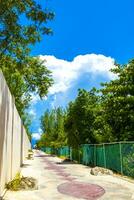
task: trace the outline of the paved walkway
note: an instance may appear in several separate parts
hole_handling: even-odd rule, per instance
[[[134,184],[132,183],[117,177],[108,175],[104,176],[94,176],[90,174],[90,169],[89,167],[78,164],[62,163],[62,159],[44,154],[44,153],[36,150],[34,160],[27,160],[23,168],[22,167],[22,172],[23,176],[31,176],[37,179],[39,187],[38,190],[28,191],[13,192],[9,191],[5,194],[4,200],[74,200],[78,199],[85,200],[83,199],[90,200],[98,200],[96,199],[105,200],[134,200]]]

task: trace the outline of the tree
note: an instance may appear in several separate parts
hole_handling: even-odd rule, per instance
[[[27,64],[20,69],[20,64],[10,57],[6,56],[6,59],[3,59],[3,63],[0,67],[2,70],[6,79],[8,85],[13,96],[14,96],[16,105],[20,115],[24,114],[26,108],[28,108],[30,101],[32,98],[32,94],[38,95],[42,98],[43,96],[47,95],[48,91],[48,89],[53,83],[53,81],[51,77],[51,72],[44,66],[43,62],[38,59],[40,58],[37,58],[27,57]]]
[[[134,140],[134,60],[132,60],[126,65],[117,65],[112,71],[117,75],[117,79],[112,81],[110,81],[110,83],[103,84],[104,88],[101,90],[103,94],[104,100],[103,106],[105,114],[105,118],[106,122],[110,125],[112,133],[114,137],[114,140],[118,141],[123,140]]]
[[[42,33],[43,34],[48,34],[52,33],[52,30],[46,26],[46,23],[54,18],[54,13],[48,10],[43,10],[40,4],[39,4],[34,0],[25,0],[21,1],[13,0],[1,0],[0,3],[0,52],[1,50],[0,56],[0,60],[6,53],[6,55],[10,55],[14,58],[21,62],[25,62],[25,57],[29,54],[30,46],[28,45],[32,44],[32,45],[41,40]]]
[[[42,120],[43,129],[45,132],[44,136],[45,140],[50,147],[55,146],[59,143],[60,140],[62,145],[66,144],[72,147],[77,149],[81,144],[102,143],[108,142],[134,140],[134,58],[126,65],[117,65],[111,70],[116,74],[116,79],[112,80],[107,83],[102,84],[103,87],[97,91],[95,88],[89,91],[89,92],[83,89],[78,90],[78,95],[74,101],[69,103],[67,110],[64,114],[61,109],[54,110],[51,112],[46,113],[42,119],[45,120],[45,124]],[[59,140],[61,133],[62,139]],[[66,140],[66,143],[62,142],[62,141]],[[64,128],[62,127],[64,123]]]
[[[93,130],[94,114],[94,109],[95,109],[98,97],[95,94],[95,93],[94,89],[89,92],[88,93],[85,89],[81,90],[83,89],[79,90],[78,95],[74,102],[71,102],[69,105],[66,119],[65,124],[65,131],[67,132],[68,144],[73,147],[78,147],[80,144],[93,143],[95,142],[95,138]]]
[[[59,107],[58,109],[57,107],[57,112],[56,110],[57,116],[56,131],[58,135],[57,142],[58,145],[59,143],[59,146],[63,146],[66,145],[66,135],[64,127],[64,124],[66,116],[66,111]]]
[[[93,128],[93,132],[95,137],[96,143],[101,143],[110,142],[114,141],[114,137],[112,133],[112,129],[110,125],[110,123],[109,125],[106,119],[106,113],[104,108],[105,106],[105,98],[99,94],[100,91],[98,90],[98,100],[96,106],[94,108],[94,117]]]
[[[24,115],[25,110],[28,106],[30,102],[32,93],[38,94],[41,98],[47,94],[49,88],[52,84],[52,80],[50,72],[39,59],[30,56],[30,47],[37,42],[41,41],[41,37],[45,34],[49,34],[52,33],[52,30],[46,26],[46,23],[54,18],[54,13],[46,9],[44,11],[42,8],[36,1],[32,0],[25,0],[21,1],[11,0],[1,0],[0,3],[0,68],[3,72],[11,92],[14,97],[17,108],[21,116]]]
[[[66,145],[66,137],[64,129],[65,111],[59,107],[60,108],[54,109],[50,111],[47,110],[41,118],[41,127],[43,131],[44,134],[42,135],[41,139],[38,144],[40,144],[40,146],[45,147],[43,146],[50,147],[56,147],[54,148],[60,147]]]
[[[23,124],[24,126],[30,141],[31,143],[32,137],[32,136],[30,132],[31,118],[29,114],[28,113],[24,113],[21,118],[23,122]]]

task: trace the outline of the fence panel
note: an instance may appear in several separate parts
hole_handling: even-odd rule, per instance
[[[105,164],[105,148],[103,144],[101,145],[96,145],[96,150],[95,148],[96,152],[96,166],[105,167],[106,167]]]
[[[120,142],[118,143],[96,144],[92,145],[93,144],[85,144],[76,149],[76,148],[63,147],[58,149],[56,154],[59,156],[63,156],[68,157],[72,160],[76,161],[85,165],[94,166],[98,166],[110,169],[125,175],[129,176],[134,177],[134,142]],[[52,151],[51,148],[45,148],[47,153],[49,149],[49,153],[53,152]]]
[[[134,143],[122,143],[121,145],[122,161],[122,166],[123,174],[129,176],[133,177],[134,179]]]
[[[80,153],[78,148],[76,149],[72,148],[71,155],[72,153],[71,158],[72,156],[72,160],[79,162],[80,162]]]
[[[93,166],[94,164],[94,145],[93,145],[83,144],[85,145],[81,145],[82,149],[82,164]]]
[[[70,155],[70,148],[67,146],[66,146],[59,148],[60,150],[60,156],[63,156],[68,158]]]
[[[108,168],[112,170],[114,170],[118,172],[121,172],[121,162],[120,147],[119,143],[114,143],[116,144],[106,144],[105,147],[106,163],[106,168]]]

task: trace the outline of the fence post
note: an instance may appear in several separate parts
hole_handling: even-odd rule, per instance
[[[121,174],[123,174],[123,170],[122,159],[122,151],[121,142],[119,142],[120,155],[120,159],[121,167]]]
[[[70,159],[72,162],[72,147],[70,147]]]
[[[105,144],[103,144],[103,148],[104,156],[104,166],[106,169],[106,157],[105,148]]]
[[[80,165],[80,145],[78,148],[78,153],[79,159],[78,157],[79,161],[78,161]]]
[[[94,166],[96,166],[96,145],[94,145]]]

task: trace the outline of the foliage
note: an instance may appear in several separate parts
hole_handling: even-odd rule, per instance
[[[78,95],[74,102],[72,102],[70,103],[68,108],[67,115],[65,122],[65,129],[67,133],[68,143],[69,145],[73,147],[77,147],[81,144],[90,143],[94,143],[95,141],[95,139],[93,129],[93,124],[95,116],[94,114],[94,110],[97,104],[98,98],[95,94],[95,90],[94,89],[89,92],[88,92],[85,90],[79,90]]]
[[[20,173],[17,173],[14,179],[7,184],[6,183],[6,188],[13,191],[18,191],[20,189],[20,185],[21,179],[22,177]]]
[[[37,188],[37,180],[35,178],[29,177],[24,177],[19,173],[17,173],[14,179],[8,183],[6,184],[6,188],[12,191],[28,190],[38,189]]]
[[[123,157],[122,161],[123,167],[123,173],[134,178],[134,144],[132,144],[128,143],[125,148],[125,145],[123,145],[123,151],[122,153]]]
[[[38,95],[42,98],[47,94],[49,88],[52,84],[51,72],[45,67],[43,62],[39,58],[31,57],[30,54],[30,49],[36,42],[40,42],[43,35],[52,33],[52,30],[48,27],[47,27],[46,23],[54,18],[54,13],[47,9],[43,9],[37,1],[33,0],[25,0],[21,1],[11,0],[1,0],[0,3],[0,68],[4,74],[8,85],[11,92],[14,97],[15,103],[20,115],[27,130],[29,126],[29,120],[25,111],[28,107],[33,94]]]
[[[1,68],[3,72],[12,95],[14,96],[16,105],[20,115],[24,115],[24,111],[29,105],[30,101],[32,98],[32,93],[37,94],[42,98],[44,96],[48,93],[48,88],[52,85],[53,81],[51,77],[51,72],[44,66],[43,62],[38,59],[40,58],[37,58],[27,57],[27,64],[23,65],[24,64],[21,65],[9,56],[5,56],[2,60],[2,64],[0,67]]]
[[[23,124],[27,133],[28,137],[31,143],[32,137],[30,130],[30,126],[32,122],[31,120],[31,116],[26,112],[24,112],[24,113],[21,117]]]
[[[60,108],[54,109],[50,111],[47,110],[41,118],[41,126],[44,134],[42,136],[40,141],[38,141],[37,146],[40,148],[45,146],[54,147],[60,147],[65,145],[66,143],[66,138],[64,128],[64,122],[65,116],[66,114],[64,110],[59,107]]]
[[[121,140],[128,141],[134,140],[134,60],[132,60],[126,65],[116,65],[112,70],[115,74],[115,79],[107,83],[102,84],[103,87],[98,91],[94,88],[88,92],[87,90],[81,89],[78,91],[78,95],[74,101],[69,103],[66,113],[62,119],[62,127],[59,127],[58,132],[62,131],[62,137],[66,139],[67,145],[68,145],[76,149],[78,149],[81,144],[102,143],[108,142],[123,141]],[[44,145],[49,146],[55,146],[57,141],[59,141],[58,146],[62,145],[62,140],[56,140],[59,136],[56,131],[56,127],[55,124],[60,122],[57,117],[55,122],[55,111],[51,111],[51,115],[48,111],[43,118],[45,126],[44,126],[46,133],[50,133],[51,137],[46,134],[43,135],[45,141]],[[52,142],[47,142],[50,137]],[[64,129],[63,127],[64,123]]]
[[[96,107],[94,107],[93,112],[94,110],[94,114],[93,131],[96,143],[99,143],[110,142],[114,141],[114,138],[112,134],[111,127],[106,120],[105,117],[106,113],[105,115],[104,104],[104,96],[103,98],[100,94],[98,97],[98,101],[97,102]]]
[[[119,66],[119,65],[115,67],[112,71],[118,76],[115,80],[108,82],[110,83],[103,84],[104,88],[101,90],[104,98],[103,106],[104,112],[104,116],[105,120],[109,125],[113,136],[115,141],[126,140],[134,140],[134,60],[132,60],[127,64],[129,65]]]
[[[52,33],[52,30],[46,26],[46,23],[54,18],[54,13],[48,10],[43,10],[40,4],[36,3],[38,2],[34,0],[25,0],[21,1],[11,0],[1,0],[0,3],[0,48],[1,52],[0,55],[0,60],[4,54],[9,55],[13,58],[13,57],[17,59],[17,61],[24,62],[26,63],[24,58],[29,54],[29,44],[35,44],[35,43],[40,41],[41,39],[42,34],[48,34]]]

